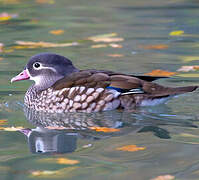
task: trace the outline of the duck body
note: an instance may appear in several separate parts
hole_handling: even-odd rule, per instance
[[[36,110],[52,113],[79,112],[88,112],[86,113],[112,110],[120,108],[127,109],[131,109],[140,106],[156,105],[165,102],[170,97],[188,92],[194,91],[198,86],[177,87],[178,88],[165,87],[152,82],[152,81],[161,77],[140,76],[136,76],[102,70],[80,70],[74,67],[71,61],[62,56],[50,53],[43,53],[32,57],[29,61],[22,73],[21,73],[10,81],[16,81],[30,79],[36,82],[30,87],[26,93],[24,100],[25,105]]]

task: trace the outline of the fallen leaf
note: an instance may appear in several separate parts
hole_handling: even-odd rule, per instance
[[[66,158],[46,158],[44,159],[40,159],[39,162],[55,163],[59,164],[72,165],[80,163],[78,160],[74,160]]]
[[[199,70],[199,65],[194,65],[196,66],[183,66],[176,71],[182,72],[186,72]]]
[[[138,147],[135,145],[125,145],[127,146],[123,146],[115,149],[117,150],[124,151],[133,152],[137,151],[144,150],[147,148],[145,147]]]
[[[178,74],[175,72],[171,72],[158,69],[157,70],[153,70],[153,71],[149,73],[145,73],[145,75],[154,76],[172,76]]]
[[[113,57],[124,57],[124,55],[122,54],[109,54],[106,56]]]
[[[179,36],[184,34],[184,31],[180,30],[176,31],[173,31],[168,34],[171,36]]]
[[[18,14],[10,14],[6,12],[4,12],[0,14],[0,21],[7,21],[13,18],[19,17],[18,16]]]
[[[91,48],[103,48],[108,46],[105,44],[98,44],[96,45],[92,45]]]
[[[112,43],[108,45],[112,47],[115,48],[122,48],[123,46],[119,44]]]
[[[169,175],[163,175],[156,177],[150,180],[171,180],[175,179],[175,176]]]
[[[72,165],[77,164],[80,162],[77,160],[73,160],[65,158],[57,158],[57,163],[59,164],[63,164]]]
[[[48,32],[51,34],[56,35],[60,35],[64,33],[64,30],[58,29],[60,30],[52,30]]]
[[[9,122],[5,119],[0,119],[0,125],[4,125],[8,123]]]
[[[96,42],[119,42],[124,40],[125,39],[118,37],[114,37],[117,36],[117,33],[109,33],[111,34],[106,34],[100,35],[89,37],[86,39]]]
[[[23,41],[16,41],[16,44],[20,45],[18,46],[13,46],[14,49],[20,49],[31,48],[29,49],[34,48],[42,48],[57,47],[61,47],[76,46],[80,44],[76,42],[68,43],[53,43],[40,41],[40,42]]]
[[[0,43],[0,52],[3,52],[4,44],[2,43]]]
[[[22,129],[23,129],[25,128],[20,126],[18,127],[0,127],[0,130],[9,131],[18,131]]]
[[[121,130],[119,129],[111,128],[103,127],[88,127],[92,130],[94,130],[98,132],[117,132]]]
[[[164,44],[157,44],[155,45],[139,45],[139,48],[147,49],[151,49],[158,50],[168,49],[168,45]]]
[[[2,61],[4,59],[0,57],[0,61]]]
[[[179,58],[185,62],[198,61],[199,61],[199,56],[182,56]]]
[[[55,170],[41,170],[31,171],[31,175],[34,177],[38,177],[38,176],[43,178],[47,177],[52,179],[63,178],[65,179],[67,174],[69,174],[73,171],[77,169],[79,167],[72,166],[74,167],[61,168],[63,169]]]
[[[53,171],[45,170],[43,171],[33,171],[31,174],[34,176],[45,176],[50,175],[57,174],[57,171]]]
[[[36,0],[37,3],[42,4],[54,4],[56,2],[53,0]]]

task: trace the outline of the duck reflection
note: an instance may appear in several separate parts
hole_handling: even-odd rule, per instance
[[[159,127],[159,125],[174,125],[190,127],[195,127],[191,121],[175,119],[163,118],[162,115],[167,113],[159,109],[158,116],[156,112],[137,111],[139,112],[125,112],[113,111],[97,113],[77,113],[55,114],[51,114],[38,111],[25,107],[24,112],[27,119],[30,123],[37,128],[31,129],[22,129],[21,132],[27,136],[30,149],[31,153],[40,153],[44,154],[49,153],[67,153],[75,151],[78,138],[93,140],[98,140],[109,137],[116,136],[120,136],[129,133],[136,133],[151,132],[157,137],[166,139],[170,138],[169,132],[165,129]],[[119,131],[98,132],[92,129],[94,127],[100,128],[115,129]],[[159,108],[155,108],[156,111]]]
[[[34,153],[67,153],[72,152],[76,149],[77,133],[72,133],[63,131],[55,130],[50,130],[46,128],[36,127],[38,128],[32,129],[23,129],[19,131],[23,133],[23,134],[27,136],[28,140],[29,147],[31,152]]]

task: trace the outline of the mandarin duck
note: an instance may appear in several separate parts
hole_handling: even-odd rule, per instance
[[[25,95],[24,102],[25,105],[38,111],[43,111],[51,113],[78,112],[95,112],[118,109],[118,108],[131,109],[140,106],[156,105],[160,103],[164,103],[168,98],[176,95],[194,91],[199,86],[174,87],[167,87],[151,82],[162,77],[158,77],[129,75],[122,73],[118,73],[110,71],[90,69],[86,70],[80,70],[74,66],[70,60],[63,56],[51,53],[40,53],[30,58],[30,59],[22,72],[18,75],[11,79],[11,82],[25,80],[33,80],[34,84],[28,89]]]

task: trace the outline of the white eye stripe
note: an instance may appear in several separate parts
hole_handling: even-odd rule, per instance
[[[40,66],[36,68],[33,63],[33,67],[35,70],[48,69],[52,70],[53,72],[57,72],[56,69],[55,69],[52,67],[46,67],[44,66],[40,63],[39,62]]]

